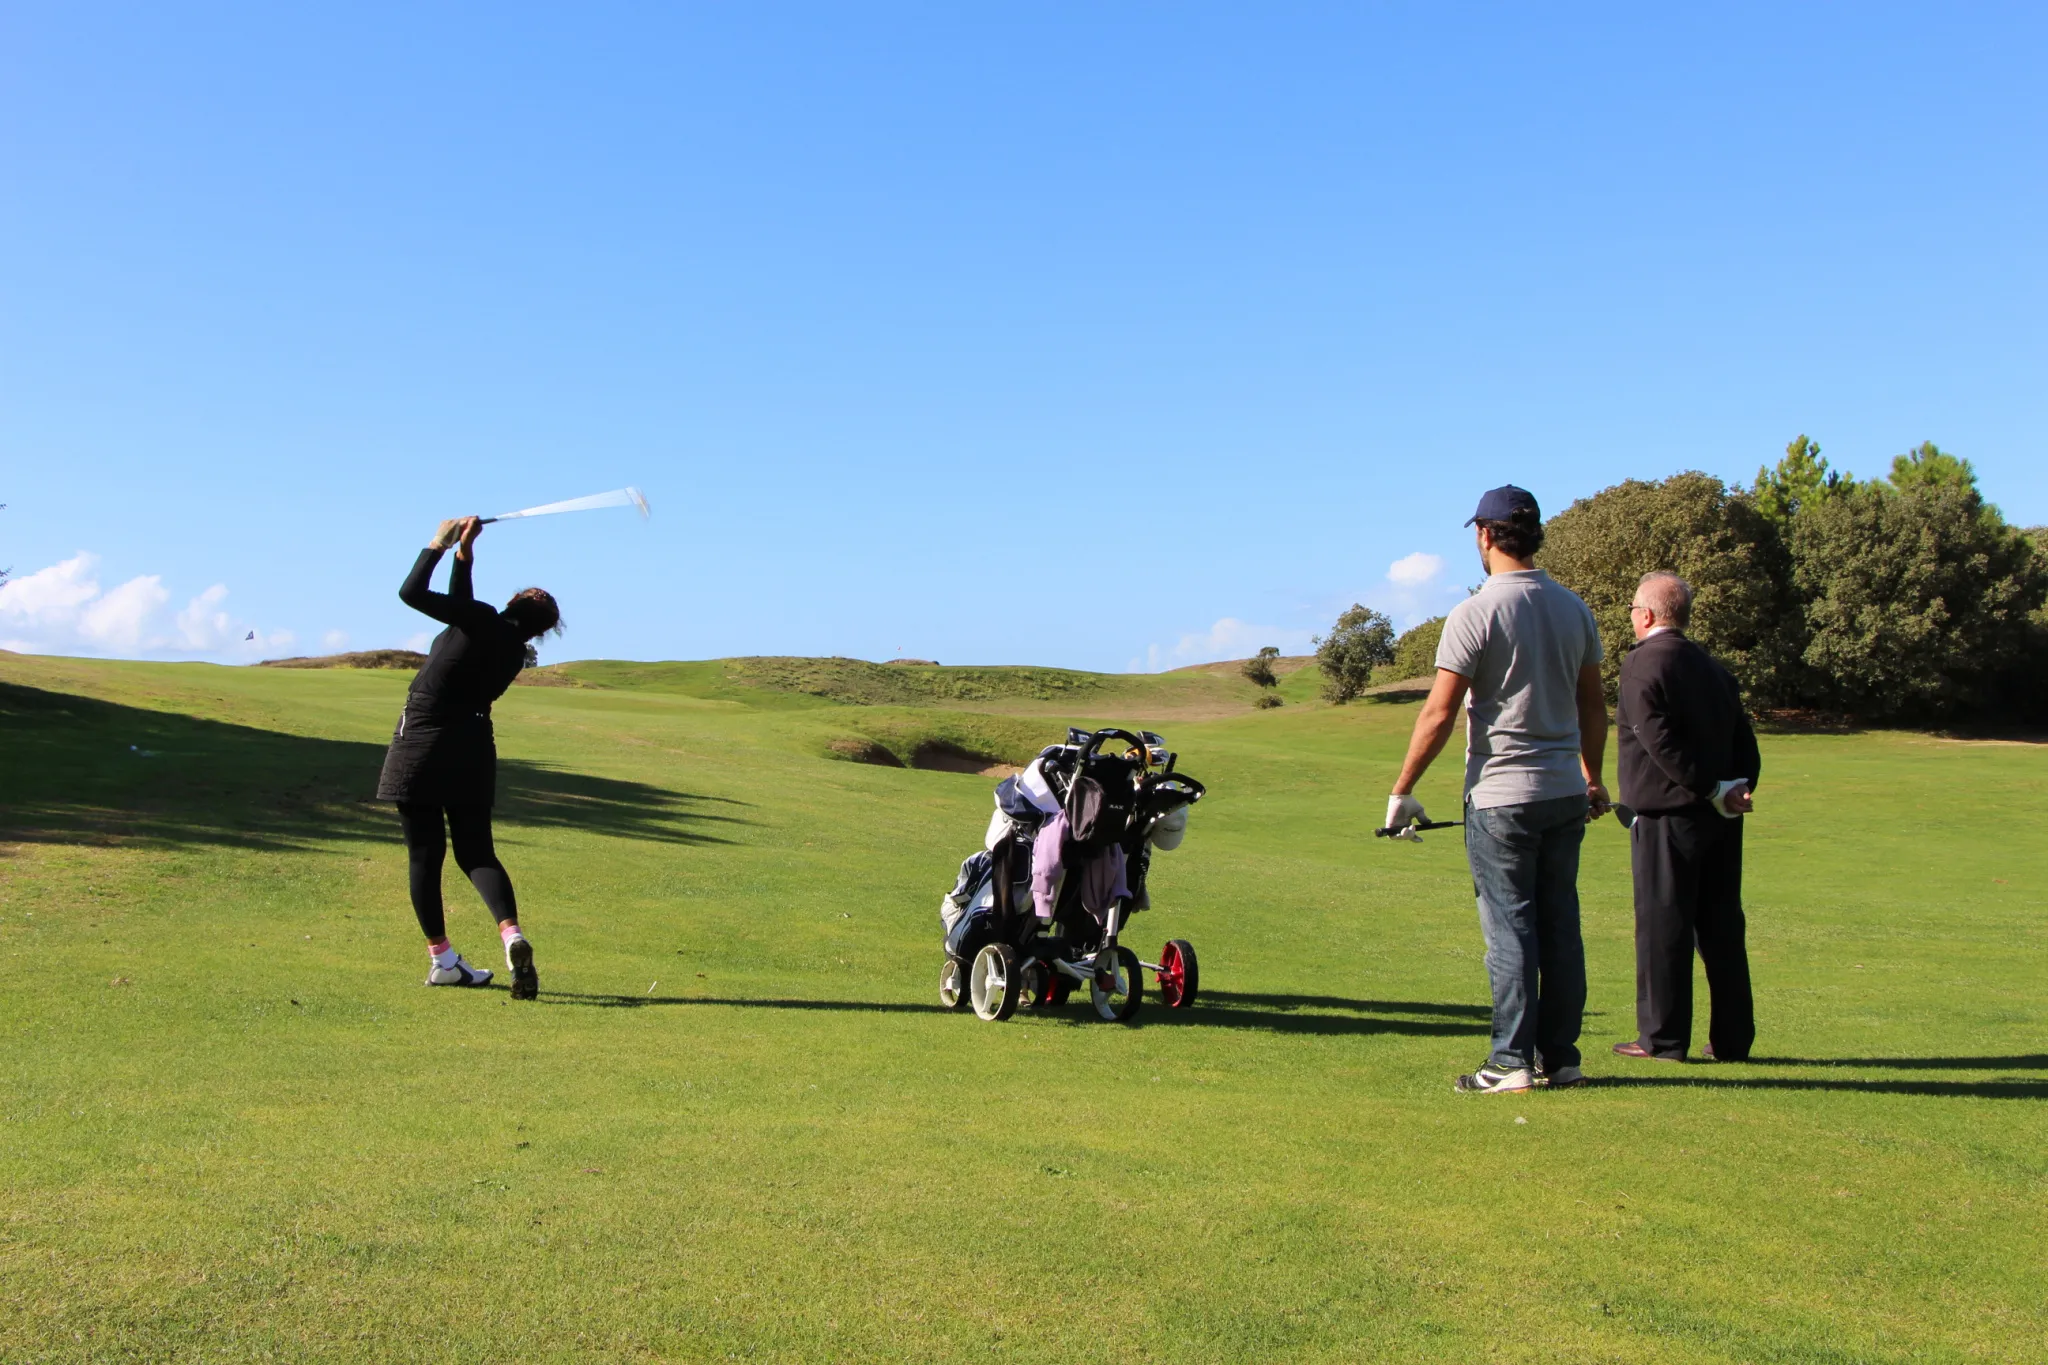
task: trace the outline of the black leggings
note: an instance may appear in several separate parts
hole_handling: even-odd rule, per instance
[[[398,807],[409,857],[410,895],[419,924],[430,942],[446,937],[441,882],[442,867],[450,835],[457,865],[467,875],[498,923],[517,922],[516,901],[512,884],[494,849],[489,806],[453,806],[400,802]]]

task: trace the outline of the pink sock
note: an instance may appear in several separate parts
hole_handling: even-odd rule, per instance
[[[439,956],[450,951],[450,940],[444,936],[438,939],[429,941],[427,945],[430,956]]]
[[[501,943],[509,944],[514,937],[523,937],[516,921],[514,922],[504,922],[500,924]]]

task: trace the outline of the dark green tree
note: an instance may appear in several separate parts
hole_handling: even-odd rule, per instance
[[[1421,623],[1401,635],[1395,643],[1394,656],[1389,670],[1390,681],[1403,681],[1434,676],[1435,662],[1445,618],[1438,616]]]
[[[1392,662],[1394,655],[1395,631],[1387,616],[1356,603],[1340,616],[1328,635],[1315,639],[1317,664],[1325,676],[1324,699],[1341,705],[1358,696],[1369,686],[1374,668]]]
[[[1966,464],[1925,445],[1894,467],[1894,483],[1863,483],[1800,510],[1791,525],[1789,545],[1809,638],[1804,654],[1818,701],[1847,715],[1870,720],[1939,720],[1994,704],[2023,670],[2048,589],[2048,569],[2028,538],[1981,500]]]
[[[1901,491],[1932,487],[1954,487],[1977,491],[1976,477],[1970,462],[1942,451],[1933,442],[1924,442],[1913,450],[1894,458],[1890,473],[1890,483]]]
[[[1797,701],[1801,690],[1802,618],[1791,592],[1791,566],[1779,528],[1762,510],[1758,497],[1700,472],[1685,472],[1654,483],[1630,480],[1576,502],[1548,522],[1538,564],[1585,600],[1598,621],[1605,652],[1603,672],[1611,698],[1616,687],[1621,659],[1634,642],[1628,609],[1642,575],[1668,569],[1686,578],[1696,591],[1689,634],[1728,666],[1753,700],[1766,705]],[[1806,460],[1805,470],[1818,466],[1817,448],[1795,442],[1787,461]],[[1823,481],[1789,499],[1802,510],[1828,501],[1834,494],[1815,500],[1810,489],[1829,486]]]
[[[1260,649],[1257,655],[1243,662],[1241,671],[1245,677],[1259,686],[1269,688],[1277,685],[1278,679],[1273,670],[1273,661],[1279,657],[1280,652],[1277,647],[1267,646]]]
[[[1788,444],[1785,455],[1774,468],[1760,466],[1756,481],[1750,493],[1760,514],[1782,529],[1789,523],[1801,507],[1813,504],[1844,485],[1846,476],[1830,469],[1818,443],[1801,434]]]

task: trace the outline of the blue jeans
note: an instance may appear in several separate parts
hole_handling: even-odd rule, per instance
[[[1511,1069],[1537,1064],[1549,1070],[1580,1064],[1578,1041],[1588,991],[1576,883],[1588,797],[1578,795],[1483,809],[1466,808],[1465,838],[1483,935],[1493,1000],[1491,1065]]]

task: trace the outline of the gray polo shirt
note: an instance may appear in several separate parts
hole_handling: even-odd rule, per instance
[[[1467,708],[1466,796],[1475,808],[1488,808],[1585,793],[1586,784],[1579,760],[1577,685],[1581,668],[1601,662],[1603,651],[1593,614],[1579,597],[1538,569],[1491,574],[1479,591],[1453,608],[1446,620],[1435,665],[1471,679]]]

